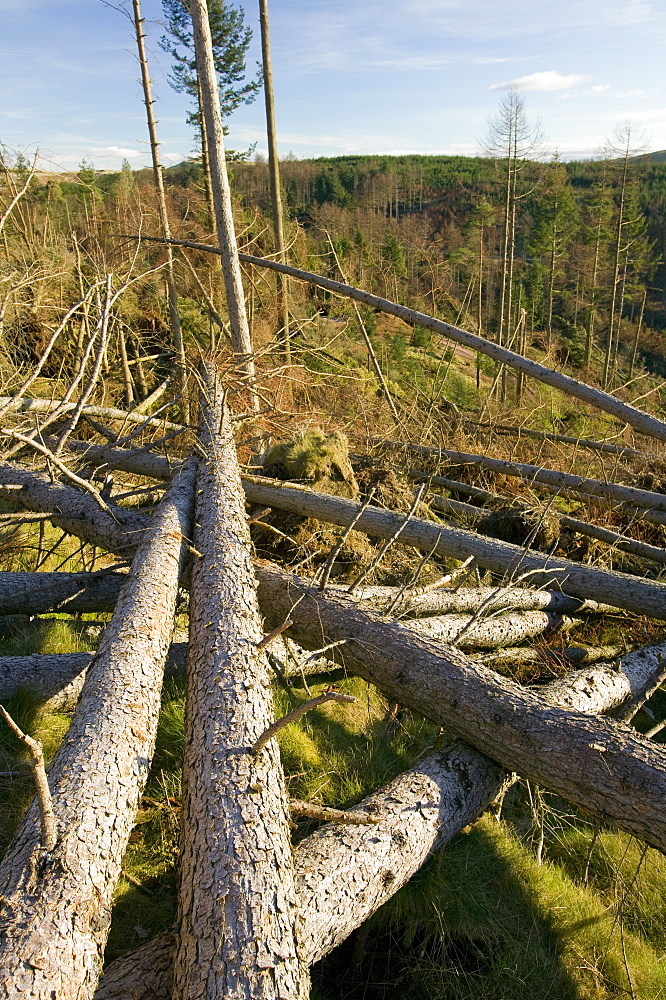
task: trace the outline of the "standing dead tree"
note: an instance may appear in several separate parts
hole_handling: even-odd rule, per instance
[[[165,239],[172,239],[165,191],[163,170],[159,156],[159,144],[153,106],[152,87],[144,41],[143,25],[145,20],[141,17],[140,0],[133,0],[133,17],[146,111],[150,143],[154,182],[156,191],[160,225]],[[177,379],[180,390],[184,423],[189,423],[189,410],[185,393],[186,363],[184,344],[178,308],[178,296],[176,284],[172,249],[170,243],[167,248],[166,276],[170,319],[173,347],[177,357]]]
[[[268,5],[268,0],[259,0],[261,33],[263,76],[267,129],[273,224],[278,259],[282,264],[286,264],[286,258],[282,212],[282,201],[275,117],[275,107],[273,86]],[[282,326],[282,333],[281,337],[284,348],[285,361],[289,363],[291,358],[288,301],[288,280],[283,274],[277,274],[278,312]]]
[[[190,462],[175,479],[154,520],[148,528],[84,686],[68,735],[55,757],[49,775],[58,834],[56,846],[47,854],[40,848],[36,807],[30,807],[0,866],[0,890],[3,900],[0,941],[0,997],[14,997],[20,992],[37,1000],[57,997],[92,997],[99,977],[110,918],[111,903],[137,807],[146,780],[154,746],[164,665],[170,640],[179,580],[191,527],[194,469]]]
[[[218,85],[214,61],[208,11],[206,0],[191,0],[189,7],[192,19],[197,71],[201,97],[201,109],[207,141],[207,149],[211,175],[216,226],[225,284],[232,344],[239,365],[252,383],[256,374],[245,304],[243,285],[234,225],[230,190],[226,166],[223,128]],[[254,408],[259,410],[259,398],[253,390],[252,396]]]
[[[296,909],[287,801],[278,747],[274,739],[256,756],[250,749],[273,721],[269,671],[263,649],[257,648],[262,636],[250,551],[250,541],[230,419],[213,367],[205,367],[203,375],[194,545],[198,554],[192,566],[184,764],[178,940],[175,968],[175,996],[188,997],[295,1000],[308,994],[307,970],[297,958],[295,930]]]

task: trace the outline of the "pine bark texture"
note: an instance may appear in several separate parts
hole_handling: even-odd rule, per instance
[[[496,615],[489,617],[477,617],[473,615],[444,615],[409,621],[409,629],[427,638],[443,643],[451,643],[461,648],[474,648],[495,649],[514,644],[544,633],[551,633],[558,630],[568,630],[576,624],[573,620],[552,612],[536,610],[519,613]]]
[[[147,777],[155,739],[164,664],[170,639],[180,574],[186,550],[183,538],[190,534],[194,471],[190,464],[177,477],[144,539],[85,683],[71,727],[55,757],[49,775],[58,832],[56,847],[46,854],[39,846],[38,819],[34,803],[28,810],[0,866],[0,997],[30,996],[34,1000],[82,1000],[93,995],[101,969],[110,916],[111,902],[139,799]]]
[[[666,851],[666,821],[661,804],[666,793],[666,751],[639,737],[628,727],[545,704],[543,699],[473,660],[451,646],[444,647],[424,639],[405,625],[389,622],[342,599],[326,596],[285,573],[265,565],[257,568],[260,603],[269,628],[289,618],[294,622],[288,633],[304,648],[317,649],[330,642],[345,638],[345,644],[335,649],[335,657],[384,691],[392,700],[418,711],[507,768],[540,783],[605,822],[609,822]]]
[[[328,823],[300,843],[295,851],[296,882],[302,922],[299,929],[299,948],[302,960],[312,963],[322,958],[381,906],[414,874],[428,857],[474,820],[491,804],[508,779],[505,772],[473,749],[456,743],[433,755],[360,803],[355,809],[380,814],[381,822],[371,827],[351,827]],[[603,666],[576,672],[539,690],[549,700],[587,712],[609,711],[644,686],[657,670],[666,647],[661,644],[624,657],[618,669]],[[175,934],[167,930],[129,956],[114,961],[105,973],[94,1000],[159,1000],[170,995]]]
[[[307,968],[298,961],[295,932],[296,904],[286,791],[276,740],[271,741],[256,757],[248,750],[274,720],[266,653],[256,647],[263,635],[251,559],[251,546],[231,426],[215,376],[206,369],[201,405],[201,446],[197,482],[197,501],[194,546],[201,555],[193,561],[190,589],[190,636],[186,709],[178,941],[174,975],[174,995],[178,1000],[242,998],[281,998],[295,1000],[308,994]]]
[[[2,571],[0,575],[0,615],[36,615],[48,610],[71,613],[85,613],[113,611],[126,575],[118,572],[82,573]]]

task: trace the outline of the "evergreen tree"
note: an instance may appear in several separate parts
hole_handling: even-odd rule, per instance
[[[222,116],[227,117],[242,104],[252,103],[262,85],[261,71],[252,80],[246,81],[246,56],[252,37],[252,30],[244,25],[244,12],[221,0],[208,0],[208,9],[213,45],[214,58],[218,79]],[[184,0],[161,0],[166,19],[167,32],[160,41],[160,45],[175,60],[168,80],[175,91],[190,94],[197,102],[196,109],[188,115],[189,121],[200,128],[198,104],[198,87],[194,49],[192,23],[188,7]]]

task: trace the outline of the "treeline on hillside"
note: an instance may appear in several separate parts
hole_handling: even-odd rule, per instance
[[[666,164],[632,156],[585,162],[512,162],[506,158],[415,156],[355,156],[310,160],[284,159],[280,167],[290,213],[305,227],[333,272],[339,271],[332,249],[349,280],[393,298],[403,298],[472,329],[496,336],[520,350],[526,336],[536,338],[536,347],[556,349],[562,361],[576,367],[598,363],[604,368],[604,382],[623,381],[628,367],[633,375],[637,362],[661,372],[660,332],[666,323],[666,269],[663,264],[666,241]],[[245,205],[269,211],[268,165],[258,161],[234,164],[235,189]]]
[[[586,370],[586,378],[612,389],[629,381],[642,367],[655,374],[666,373],[661,340],[666,320],[666,212],[666,163],[628,155],[579,163],[542,162],[514,157],[375,156],[304,160],[289,157],[281,162],[291,263],[360,286],[481,333],[519,351],[545,353],[551,364]],[[43,310],[70,303],[89,277],[113,270],[132,253],[117,234],[160,231],[150,171],[133,172],[127,162],[119,173],[101,173],[84,163],[77,175],[35,175],[9,230],[18,271],[31,266],[31,281],[1,306],[0,319],[19,362],[29,361],[50,323]],[[272,253],[268,166],[261,159],[231,164],[241,240],[250,253]],[[166,171],[174,236],[210,241],[213,231],[200,164],[192,160]],[[197,277],[182,259],[178,269],[184,336],[207,341],[211,330],[211,305],[224,312],[214,263],[201,257]],[[134,285],[123,300],[132,314],[123,318],[158,348],[166,336],[163,278],[158,270]],[[249,287],[251,314],[272,305],[266,283]],[[293,309],[330,312],[328,294],[309,289],[309,299]],[[20,184],[29,164],[5,158],[15,185]],[[159,266],[163,250],[143,247],[140,265]],[[375,319],[371,312],[364,320],[371,336]],[[415,330],[412,340],[421,347],[424,332]],[[51,283],[46,276],[63,271],[68,273]],[[132,360],[132,334],[126,348]]]

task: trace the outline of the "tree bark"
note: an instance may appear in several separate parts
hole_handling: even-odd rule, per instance
[[[661,805],[666,789],[666,751],[640,738],[625,726],[587,717],[581,713],[547,706],[541,698],[455,650],[429,642],[404,625],[389,622],[342,599],[324,596],[298,579],[269,566],[257,567],[260,602],[270,628],[289,617],[293,623],[288,633],[305,648],[317,648],[344,638],[346,643],[335,650],[333,656],[382,689],[393,700],[414,709],[483,752],[508,769],[517,771],[568,799],[596,817],[624,829],[663,851],[666,847],[666,822]]]
[[[299,907],[303,919],[299,932],[300,955],[309,963],[320,960],[387,901],[417,871],[428,857],[474,820],[490,805],[507,781],[506,773],[473,749],[454,743],[439,754],[434,754],[363,801],[355,809],[378,813],[381,822],[371,827],[349,827],[328,823],[298,845],[294,853]],[[579,671],[539,691],[554,703],[559,698],[581,711],[608,711],[642,688],[658,668],[664,644],[624,656],[618,670],[605,666]],[[170,995],[174,933],[168,930],[134,952],[110,963],[94,1000],[159,1000]]]
[[[308,995],[308,971],[297,958],[295,930],[296,906],[286,793],[277,744],[274,739],[256,756],[249,749],[274,720],[266,654],[256,646],[262,636],[250,551],[251,547],[231,425],[214,371],[204,368],[201,404],[200,455],[197,482],[197,503],[194,544],[199,556],[193,563],[190,588],[190,636],[185,731],[178,938],[173,995],[181,1000],[225,998],[300,998]]]
[[[0,997],[30,996],[33,1000],[92,996],[97,985],[110,917],[111,902],[139,799],[147,778],[156,732],[163,670],[170,638],[179,578],[186,550],[184,539],[190,533],[194,470],[189,464],[175,480],[141,546],[86,680],[70,730],[54,759],[49,776],[59,837],[55,848],[46,854],[39,846],[37,815],[34,804],[28,811],[0,867],[0,892],[3,903],[0,940]]]
[[[2,571],[0,575],[0,615],[36,615],[48,611],[56,611],[70,613],[84,613],[113,611],[122,585],[126,578],[126,573],[101,571],[97,573],[34,572]]]
[[[441,643],[450,643],[460,648],[475,648],[494,649],[512,645],[543,633],[551,633],[558,630],[568,630],[576,624],[573,620],[552,612],[539,610],[531,610],[518,613],[479,617],[475,615],[445,615],[409,621],[409,628],[418,634]]]

